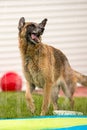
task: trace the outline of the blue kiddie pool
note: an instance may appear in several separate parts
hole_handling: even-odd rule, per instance
[[[54,116],[46,116],[38,117],[28,118],[24,119],[26,118],[20,119],[1,119],[0,122],[0,130],[84,130],[82,129],[87,130],[87,116],[62,116],[56,115]]]

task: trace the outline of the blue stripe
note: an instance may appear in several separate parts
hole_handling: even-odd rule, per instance
[[[49,118],[87,118],[87,116],[83,116],[82,114],[82,116],[72,115],[68,116],[70,115],[53,115],[51,116],[35,116],[26,118],[0,118],[0,120],[20,120],[18,119],[22,120],[23,119],[23,120],[30,119],[40,119],[43,118],[41,119],[46,118],[44,119]]]
[[[82,125],[80,126],[75,126],[63,128],[47,128],[49,129],[45,128],[47,129],[41,129],[44,130],[87,130],[87,125]]]

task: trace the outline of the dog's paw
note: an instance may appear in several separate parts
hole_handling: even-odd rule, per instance
[[[45,116],[46,112],[45,111],[41,111],[40,117],[41,116]]]

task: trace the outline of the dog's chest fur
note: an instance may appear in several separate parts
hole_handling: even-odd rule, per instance
[[[41,71],[43,71],[41,67],[40,68],[40,64],[39,59],[34,60],[36,59],[35,58],[33,59],[29,58],[29,60],[28,58],[24,65],[24,72],[27,79],[28,80],[35,85],[41,87],[43,86],[44,82],[43,72]]]
[[[43,87],[43,86],[45,82],[44,72],[46,68],[43,67],[44,63],[46,64],[44,61],[45,54],[44,54],[42,50],[43,50],[43,47],[39,45],[35,45],[37,46],[30,44],[31,45],[26,45],[25,49],[26,49],[24,52],[24,48],[22,45],[21,48],[22,55],[23,61],[22,59],[23,63],[23,68],[26,79],[31,83],[35,84],[36,86]]]

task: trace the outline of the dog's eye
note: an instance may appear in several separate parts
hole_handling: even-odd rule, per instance
[[[31,24],[30,27],[31,28],[33,29],[37,27],[33,24]]]
[[[29,32],[34,30],[36,28],[34,24],[30,24],[32,25],[27,26],[27,29]]]
[[[33,24],[29,25],[32,27],[35,27],[35,25]]]

